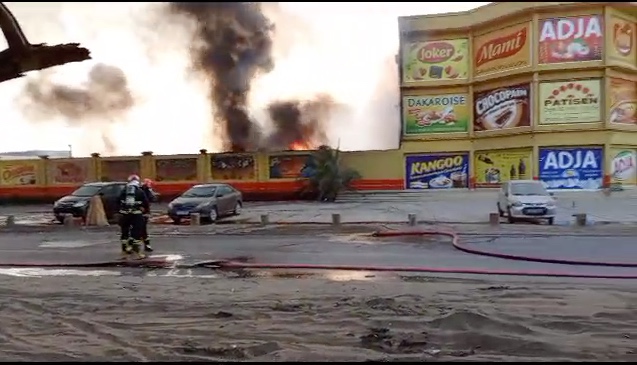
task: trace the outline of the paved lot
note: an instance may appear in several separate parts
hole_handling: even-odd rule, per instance
[[[574,274],[623,275],[637,275],[637,268],[620,268],[549,264],[501,259],[464,253],[453,248],[446,236],[376,239],[369,237],[331,234],[286,236],[284,235],[238,235],[154,236],[155,255],[170,255],[174,259],[188,264],[208,260],[244,260],[264,264],[350,265],[360,267],[426,267],[436,269],[468,269],[477,270],[566,272]],[[93,232],[68,231],[64,232],[52,232],[46,235],[38,234],[0,235],[0,265],[23,264],[53,264],[72,263],[77,264],[116,261],[119,256],[119,247],[111,232]],[[469,243],[485,249],[513,251],[518,254],[532,254],[546,257],[617,261],[636,256],[634,246],[626,243],[626,237],[606,237],[602,243],[599,238],[575,236],[550,236],[541,238],[542,250],[538,252],[536,239],[522,235],[502,238],[494,242],[487,236],[476,236],[463,238]],[[614,246],[612,251],[604,252],[603,247]]]
[[[381,221],[386,222],[406,222],[408,213],[417,213],[418,220],[437,223],[484,223],[488,221],[488,214],[496,211],[497,192],[492,190],[480,190],[472,192],[457,192],[369,194],[359,196],[349,195],[337,203],[301,203],[259,204],[248,207],[243,216],[257,222],[261,214],[270,214],[270,221],[307,222],[330,222],[332,213],[341,213],[343,222]],[[637,223],[637,191],[623,191],[606,196],[600,192],[572,192],[556,194],[559,209],[556,224],[570,224],[573,220],[572,214],[587,213],[590,222]]]
[[[415,213],[420,221],[436,223],[487,223],[489,213],[495,212],[497,191],[491,190],[454,192],[410,192],[351,194],[344,195],[340,201],[335,203],[300,202],[246,203],[240,219],[244,221],[258,222],[262,214],[268,214],[271,222],[331,222],[332,213],[341,213],[343,223],[360,222],[406,222],[408,214]],[[556,193],[559,210],[556,224],[567,225],[573,222],[572,214],[587,213],[590,222],[601,223],[619,223],[628,224],[637,223],[637,189],[620,192],[614,192],[609,197],[600,192],[566,192]],[[15,214],[18,221],[38,220],[43,221],[50,220],[50,206],[9,206],[0,208],[0,215]],[[156,205],[154,209],[158,215],[165,211],[165,205]]]

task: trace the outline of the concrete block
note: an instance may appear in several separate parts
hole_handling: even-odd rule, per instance
[[[340,225],[341,223],[341,214],[339,213],[336,213],[332,214],[332,224],[335,225]]]
[[[260,217],[260,221],[261,225],[265,226],[266,225],[270,224],[269,217],[269,215],[267,214],[262,214]]]
[[[410,214],[408,214],[408,225],[411,226],[416,226],[417,224],[417,215],[412,213]]]
[[[199,226],[201,222],[201,217],[199,213],[194,213],[190,214],[190,225],[197,226]]]
[[[12,215],[8,215],[6,219],[6,225],[7,227],[11,227],[15,225],[15,217]]]
[[[90,226],[95,226],[104,227],[109,225],[104,208],[101,196],[97,195],[91,198],[87,214],[86,215],[85,225]]]
[[[500,218],[499,213],[490,213],[489,216],[489,224],[492,226],[498,226],[500,223]]]
[[[75,226],[75,221],[74,217],[70,214],[66,214],[64,217],[64,221],[63,222],[65,227],[71,227]]]
[[[578,226],[585,226],[587,223],[587,215],[584,213],[581,213],[577,214],[573,214],[573,216],[575,219],[575,224]]]

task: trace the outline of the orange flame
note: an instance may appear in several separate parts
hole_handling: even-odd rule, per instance
[[[300,151],[310,150],[313,148],[312,147],[309,142],[305,141],[295,141],[288,146],[289,150]]]

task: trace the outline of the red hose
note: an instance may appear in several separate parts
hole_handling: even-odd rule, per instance
[[[637,267],[637,263],[619,262],[607,262],[595,261],[577,260],[555,259],[521,255],[516,255],[501,253],[493,251],[483,250],[469,247],[460,243],[458,235],[452,232],[434,231],[409,231],[405,232],[397,231],[390,231],[376,232],[372,235],[376,237],[418,236],[429,235],[442,235],[452,237],[452,244],[454,248],[464,252],[472,254],[512,260],[534,262],[568,265],[595,266],[614,267]]]
[[[316,270],[337,270],[390,272],[408,272],[431,273],[487,275],[528,276],[543,277],[586,278],[609,279],[637,279],[637,275],[617,275],[583,274],[569,272],[551,271],[517,270],[505,270],[462,268],[448,268],[389,266],[322,265],[310,264],[265,264],[228,261],[215,263],[214,267],[225,269],[293,269]],[[382,237],[440,235],[451,237],[453,247],[457,249],[468,253],[514,260],[559,264],[622,267],[637,267],[637,264],[621,263],[606,263],[548,259],[510,255],[472,249],[460,244],[458,235],[453,232],[426,230],[424,231],[394,231],[376,232],[373,236]]]

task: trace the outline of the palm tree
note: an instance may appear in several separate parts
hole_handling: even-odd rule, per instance
[[[317,197],[319,201],[334,202],[341,191],[352,189],[352,182],[360,177],[360,174],[355,170],[343,165],[340,156],[340,150],[323,145],[313,152],[310,160],[306,165],[304,174],[307,178],[307,182],[306,191],[310,192]]]
[[[6,81],[16,78],[23,77],[25,72],[44,69],[73,62],[79,62],[91,59],[89,50],[79,46],[79,43],[62,44],[51,46],[44,44],[33,44],[29,43],[17,20],[5,4],[0,2],[0,27],[7,41],[8,48],[0,52],[0,82]]]

